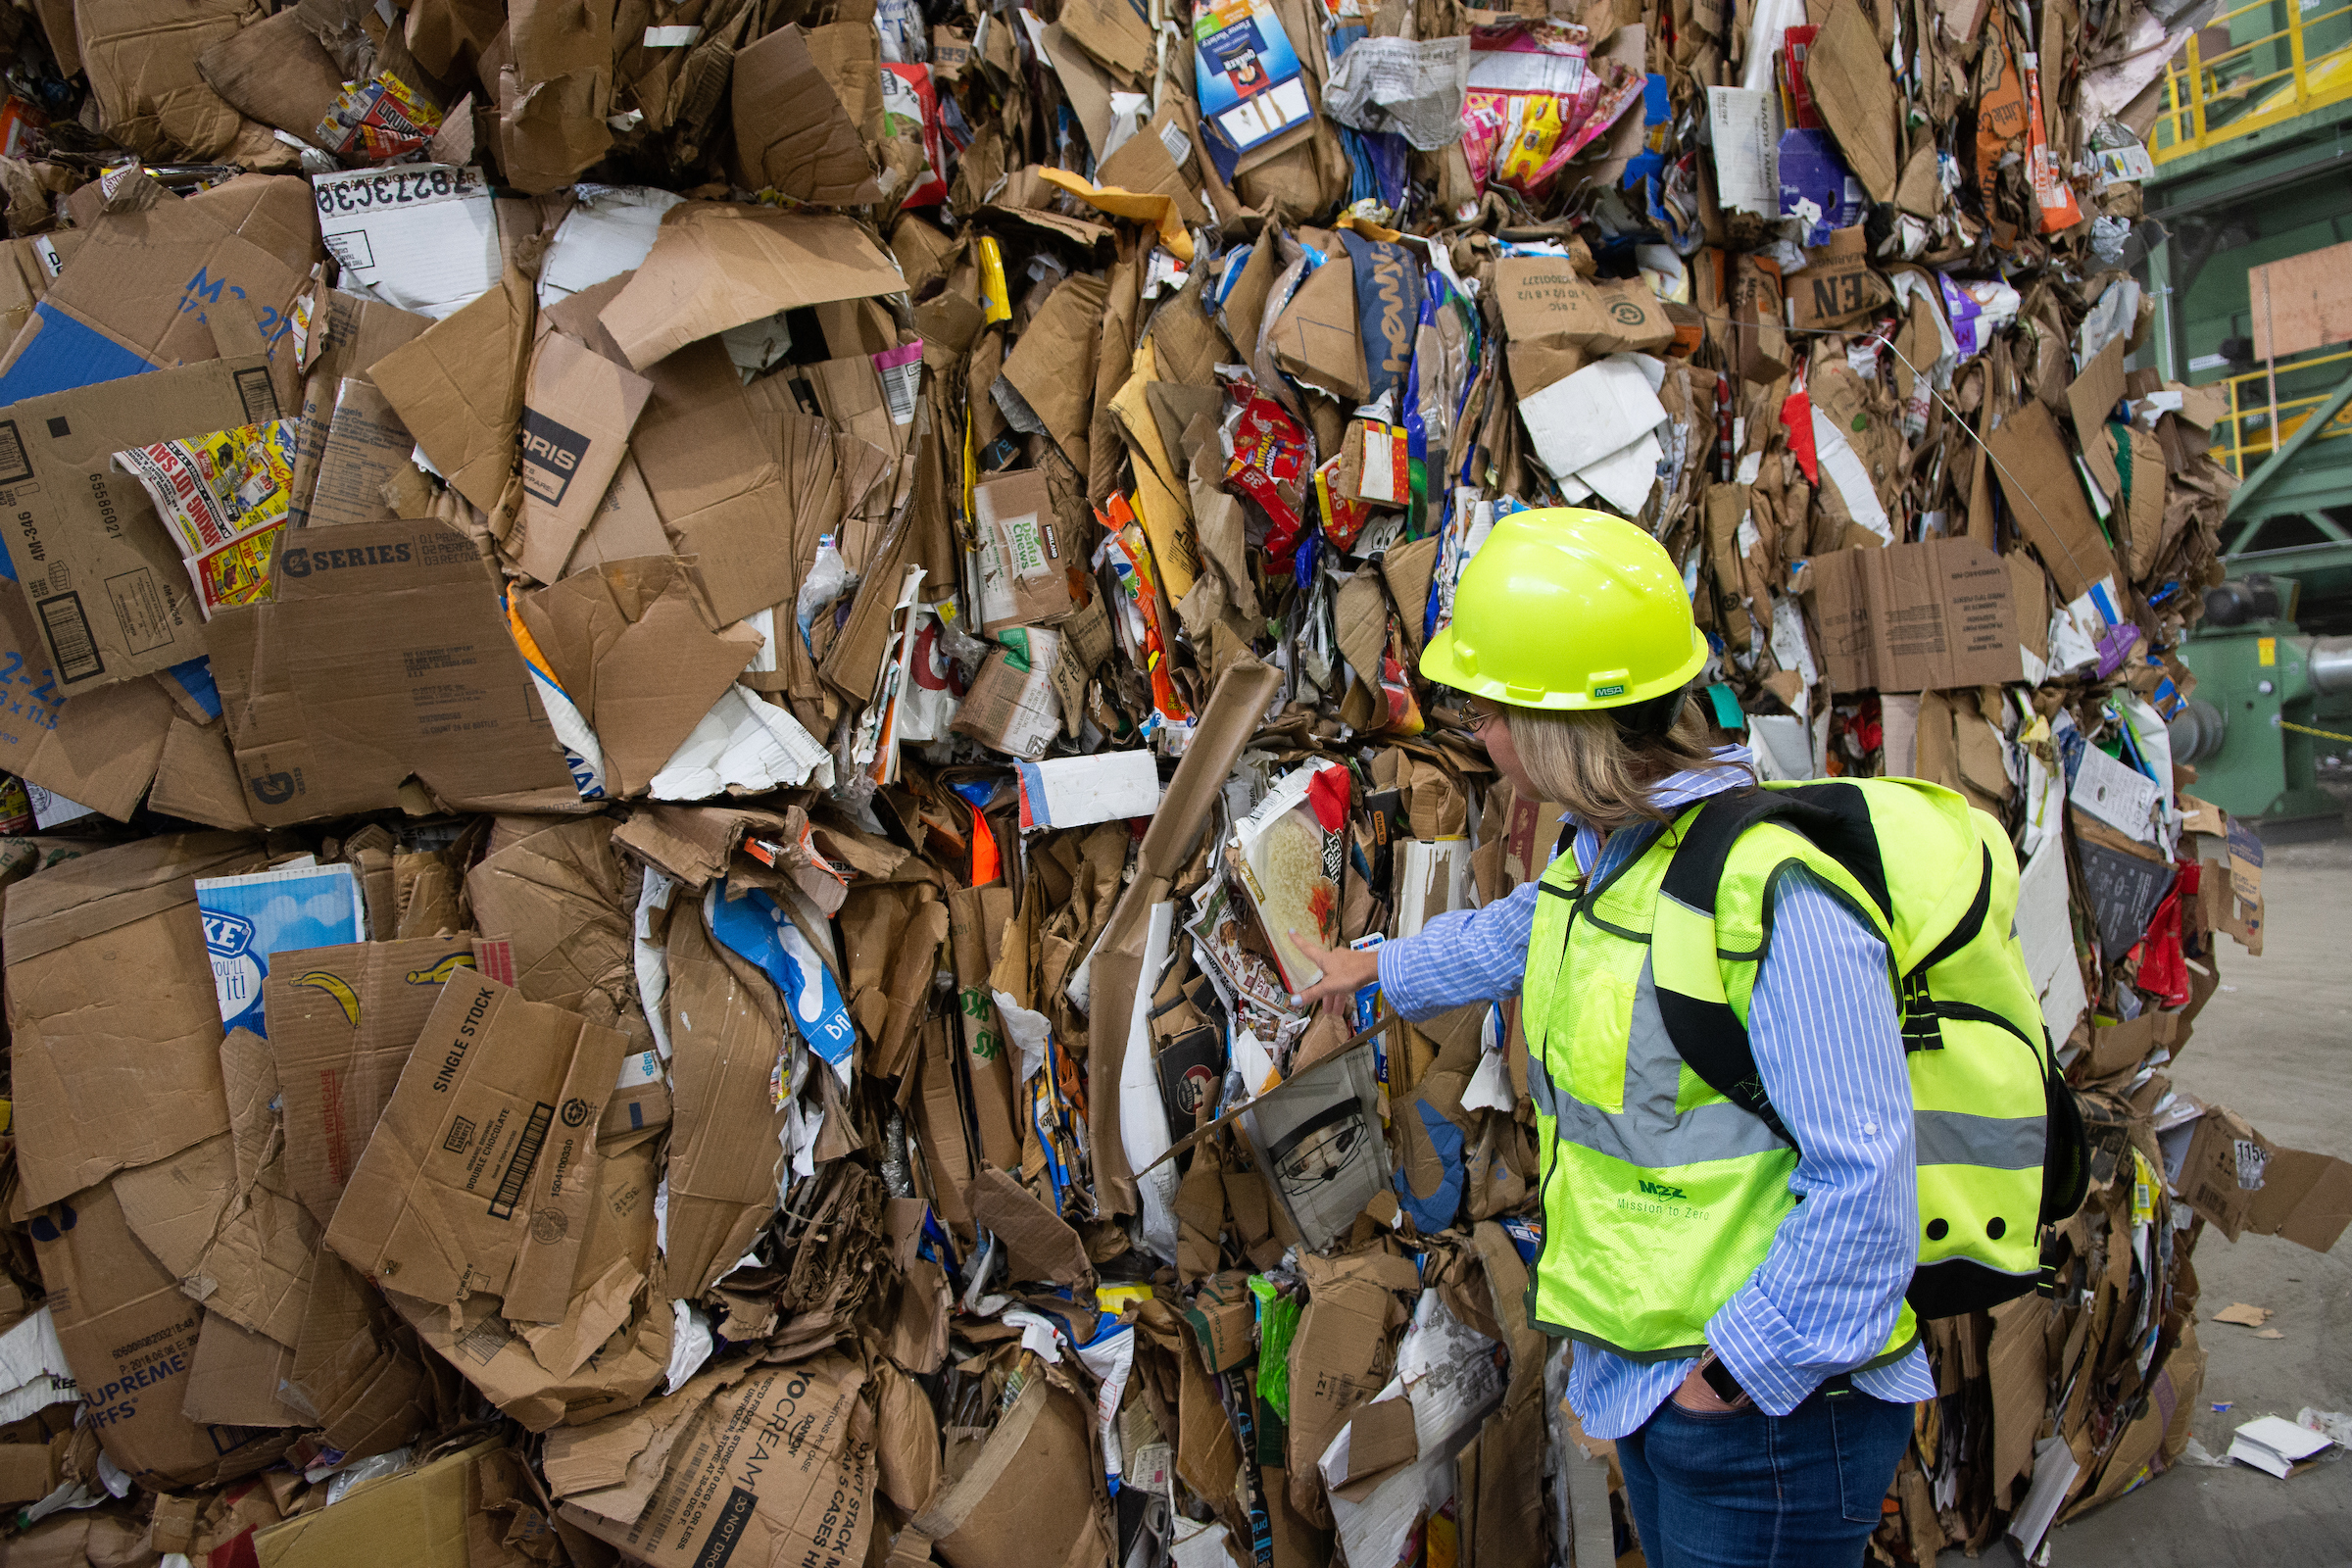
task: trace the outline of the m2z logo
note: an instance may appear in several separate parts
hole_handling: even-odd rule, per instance
[[[1637,1181],[1637,1190],[1643,1196],[1665,1200],[1688,1201],[1687,1193],[1683,1188],[1642,1179]]]
[[[246,301],[246,291],[222,277],[212,277],[207,267],[200,266],[199,270],[185,287],[179,308],[181,313],[198,310],[200,322],[206,320],[199,304],[220,305],[224,294],[237,301]],[[264,305],[257,308],[256,321],[265,346],[273,346],[279,338],[291,330],[293,318],[270,306]]]

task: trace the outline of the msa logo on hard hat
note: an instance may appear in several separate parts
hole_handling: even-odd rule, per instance
[[[1605,685],[1596,685],[1590,690],[1591,699],[1599,700],[1621,696],[1629,689],[1625,682],[1617,682]]]

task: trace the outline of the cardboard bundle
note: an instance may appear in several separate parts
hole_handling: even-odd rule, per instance
[[[2157,307],[2125,268],[2161,62],[2204,15],[2153,7],[1629,4],[1506,10],[1276,1],[575,9],[442,1],[287,7],[40,1],[11,33],[0,427],[0,798],[12,1236],[0,1289],[0,1557],[57,1563],[1006,1565],[1636,1562],[1610,1459],[1561,1401],[1568,1354],[1528,1323],[1541,1171],[1516,1001],[1406,1024],[1373,988],[1318,1012],[1298,941],[1371,948],[1541,877],[1563,808],[1516,795],[1417,662],[1499,516],[1573,504],[1634,519],[1681,564],[1711,651],[1693,706],[1766,779],[1912,775],[1951,787],[2008,830],[2022,865],[2017,934],[2092,1134],[2092,1197],[2045,1238],[2053,1292],[1926,1327],[1939,1381],[1870,1550],[1887,1563],[2041,1533],[2177,1460],[2199,1386],[2191,1251],[2207,1227],[2330,1247],[2352,1212],[2352,1173],[2170,1088],[2228,937],[2261,950],[2260,841],[2200,801],[2166,741],[2233,478],[2207,454],[2212,399],[2134,366]]]

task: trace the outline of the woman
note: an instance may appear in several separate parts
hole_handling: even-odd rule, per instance
[[[1652,1568],[1859,1562],[1912,1426],[1912,1405],[1936,1393],[1904,1296],[1919,1255],[1912,1101],[1885,940],[1836,890],[1833,868],[1780,848],[1778,861],[1735,855],[1713,913],[1659,895],[1679,817],[1711,795],[1753,787],[1744,748],[1708,749],[1689,690],[1707,659],[1680,575],[1660,544],[1633,524],[1599,513],[1552,508],[1504,517],[1461,574],[1453,621],[1423,653],[1422,673],[1470,694],[1476,730],[1498,771],[1523,798],[1565,804],[1572,842],[1541,880],[1483,909],[1440,915],[1416,935],[1364,952],[1308,950],[1325,973],[1307,998],[1341,998],[1377,979],[1390,1005],[1412,1020],[1519,993],[1539,1125],[1545,1241],[1531,1296],[1538,1326],[1578,1340],[1567,1394],[1587,1433],[1615,1441],[1637,1528]],[[1788,1140],[1690,1074],[1668,1039],[1658,996],[1715,985],[1720,956],[1723,984],[1739,992],[1763,1087]],[[1764,911],[1761,928],[1735,939],[1734,892]]]

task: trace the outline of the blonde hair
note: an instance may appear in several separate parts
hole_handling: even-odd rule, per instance
[[[1615,825],[1639,818],[1669,825],[1679,811],[1653,803],[1651,788],[1673,773],[1718,765],[1706,745],[1707,729],[1695,707],[1687,705],[1672,729],[1659,736],[1631,736],[1618,726],[1611,710],[1561,711],[1510,707],[1502,714],[1522,767],[1545,799],[1563,804],[1578,816],[1596,825]]]

